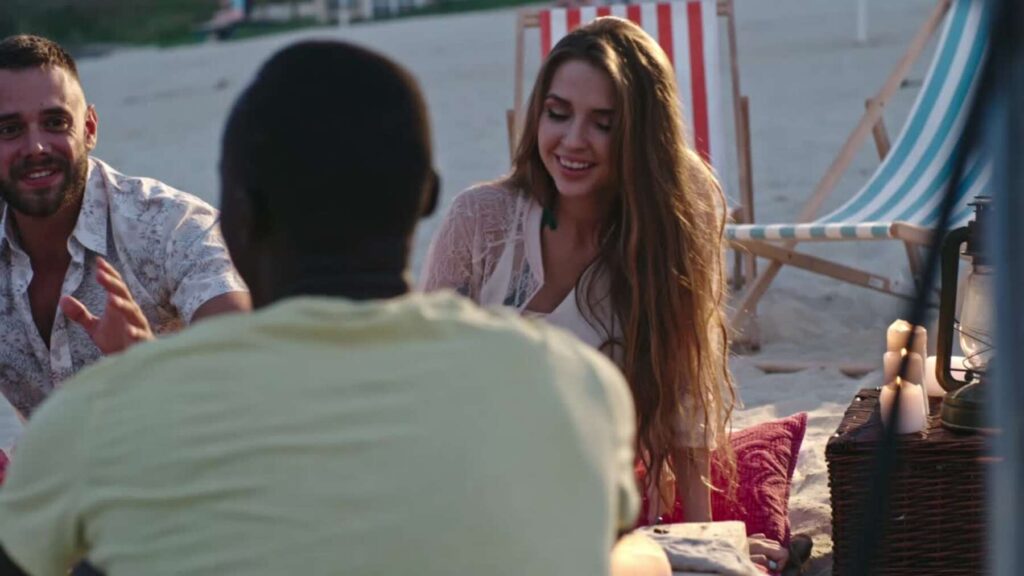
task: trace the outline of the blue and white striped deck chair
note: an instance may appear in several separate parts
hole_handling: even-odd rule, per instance
[[[730,225],[726,227],[726,238],[733,247],[776,262],[780,265],[789,265],[898,296],[912,296],[897,289],[892,279],[794,250],[792,246],[799,242],[895,240],[905,242],[913,276],[918,278],[920,263],[919,247],[927,244],[938,218],[938,208],[951,176],[953,158],[979,76],[988,43],[987,4],[986,0],[953,0],[948,6],[945,25],[929,70],[903,129],[885,159],[865,185],[845,203],[830,213],[808,222],[794,223]],[[951,227],[963,226],[969,218],[972,210],[966,205],[987,187],[991,172],[989,161],[976,157],[969,160],[965,174],[957,190],[957,203]],[[733,318],[745,318],[773,278],[757,277],[738,300],[742,307]]]

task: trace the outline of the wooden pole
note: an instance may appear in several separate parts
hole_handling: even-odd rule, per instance
[[[717,3],[717,14],[725,17],[729,59],[730,82],[732,95],[734,122],[736,136],[738,172],[738,182],[740,189],[741,205],[744,211],[744,223],[754,223],[754,215],[752,181],[752,167],[750,163],[749,104],[741,90],[738,57],[738,47],[735,20],[735,8],[732,0],[723,0]]]
[[[857,42],[864,45],[868,39],[868,11],[867,0],[858,0],[857,7]]]

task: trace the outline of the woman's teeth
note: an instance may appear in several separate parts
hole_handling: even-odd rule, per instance
[[[560,165],[566,168],[573,170],[582,170],[590,167],[593,165],[592,163],[580,162],[569,160],[558,156],[558,161]]]

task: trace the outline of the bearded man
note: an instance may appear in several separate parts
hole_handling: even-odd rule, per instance
[[[247,288],[234,269],[219,231],[217,211],[201,200],[155,180],[125,176],[89,154],[97,146],[98,118],[95,108],[87,104],[73,58],[56,43],[37,36],[19,35],[0,40],[0,390],[21,414],[28,415],[65,379],[105,354],[115,353],[157,334],[215,314],[251,308]]]

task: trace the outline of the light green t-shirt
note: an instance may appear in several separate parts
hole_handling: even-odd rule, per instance
[[[632,522],[637,505],[633,474],[634,415],[628,387],[614,365],[561,331],[481,308],[445,292],[367,304],[324,298],[294,298],[257,313],[209,320],[177,336],[135,348],[80,373],[40,407],[22,437],[0,496],[0,542],[17,563],[35,576],[64,575],[71,561],[85,555],[109,576],[181,574],[198,575],[598,575],[606,573],[615,530]]]

